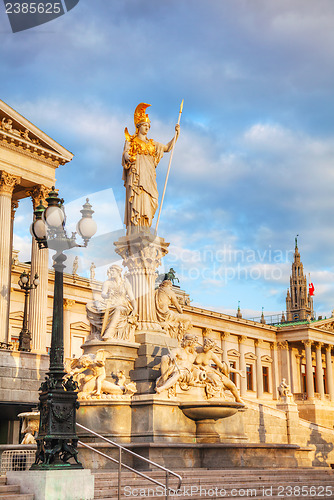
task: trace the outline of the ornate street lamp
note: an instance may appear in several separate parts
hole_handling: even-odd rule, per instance
[[[28,328],[27,324],[27,320],[28,302],[30,291],[38,286],[39,282],[38,274],[36,273],[34,278],[30,283],[30,275],[24,271],[20,276],[18,283],[21,289],[25,291],[24,313],[23,322],[23,326],[19,336],[19,351],[31,351],[31,334]]]
[[[82,217],[77,226],[77,231],[84,241],[84,245],[78,245],[75,240],[75,233],[68,237],[65,230],[66,217],[63,205],[63,200],[58,197],[58,191],[53,187],[46,200],[48,204],[46,209],[41,203],[34,212],[35,220],[31,228],[39,247],[52,249],[57,251],[53,257],[55,274],[52,332],[50,355],[50,367],[45,380],[41,385],[39,401],[40,419],[39,433],[37,439],[37,446],[36,459],[32,469],[60,469],[83,468],[77,459],[76,410],[79,406],[76,390],[77,386],[72,377],[65,378],[64,364],[63,323],[63,273],[66,257],[63,252],[74,247],[86,247],[90,238],[96,233],[96,224],[92,217],[93,211],[88,198],[81,211]],[[72,458],[76,460],[74,464],[68,462]]]

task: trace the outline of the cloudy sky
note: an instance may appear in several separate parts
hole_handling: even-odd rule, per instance
[[[133,112],[139,102],[150,102],[151,138],[166,143],[172,138],[180,103],[184,99],[180,138],[176,146],[159,232],[171,245],[163,268],[174,267],[184,289],[190,294],[194,305],[234,313],[239,301],[245,317],[259,316],[263,307],[266,315],[284,310],[295,235],[299,234],[299,246],[305,270],[315,285],[315,308],[318,314],[328,315],[334,306],[334,218],[334,63],[334,3],[330,0],[96,0],[80,0],[79,4],[66,15],[39,27],[13,34],[2,4],[0,10],[1,98],[74,154],[73,162],[57,170],[57,187],[69,205],[68,210],[74,222],[81,201],[88,195],[93,199],[99,226],[98,236],[89,253],[81,256],[80,271],[85,275],[92,259],[98,264],[98,276],[103,278],[106,262],[101,256],[101,241],[113,260],[112,245],[102,236],[121,229],[124,209],[121,159],[125,125],[133,133]],[[18,209],[15,227],[15,247],[21,249],[20,260],[29,260],[29,235],[26,229],[31,217],[30,207],[27,199]],[[157,168],[158,188],[162,191],[168,160],[166,155]]]

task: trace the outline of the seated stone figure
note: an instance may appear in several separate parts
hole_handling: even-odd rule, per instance
[[[87,313],[87,317],[91,325],[91,332],[94,337],[101,337],[104,341],[112,338],[128,340],[136,328],[137,323],[136,308],[136,303],[130,283],[122,277],[122,270],[119,266],[113,265],[107,270],[108,278],[104,283],[102,287],[101,300],[96,300],[87,304],[86,309]]]
[[[226,362],[222,362],[219,357],[213,350],[217,347],[215,341],[209,338],[204,338],[203,347],[197,348],[198,353],[194,361],[194,365],[205,371],[206,375],[205,382],[205,389],[208,398],[215,397],[224,397],[224,390],[227,389],[233,394],[236,402],[244,403],[243,402],[240,397],[238,389],[229,377],[230,372],[238,373],[241,376],[245,376],[242,372],[228,366]]]
[[[191,322],[189,318],[183,314],[182,308],[178,301],[175,293],[172,288],[172,282],[168,280],[164,280],[159,286],[155,293],[155,300],[157,319],[164,330],[173,338],[177,338],[181,340],[185,332],[191,328]],[[178,312],[175,312],[170,309],[171,304],[175,307]]]
[[[157,380],[155,389],[158,394],[174,387],[178,381],[179,384],[191,385],[194,379],[193,370],[193,364],[197,354],[196,349],[197,337],[186,333],[181,342],[181,346],[172,350],[169,354],[161,356],[161,375]]]
[[[95,356],[91,354],[83,355],[79,358],[74,358],[70,363],[68,370],[68,374],[72,376],[74,380],[78,383],[79,389],[79,398],[89,398],[93,396],[101,397],[102,394],[122,395],[126,394],[133,395],[136,391],[136,385],[132,382],[128,384],[125,383],[125,377],[121,379],[123,385],[120,385],[120,380],[118,377],[118,383],[116,384],[107,380],[106,379],[105,361],[106,353],[103,349],[99,349]]]

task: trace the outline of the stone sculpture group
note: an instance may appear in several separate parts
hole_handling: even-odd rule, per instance
[[[218,355],[214,352],[217,346],[214,340],[208,338],[204,338],[204,344],[200,345],[196,336],[187,333],[183,338],[179,347],[171,351],[169,354],[162,356],[161,363],[161,376],[157,379],[155,391],[159,394],[167,391],[169,397],[177,395],[177,391],[189,391],[193,387],[199,387],[204,388],[206,399],[217,398],[226,399],[225,391],[229,390],[234,397],[236,402],[243,403],[240,397],[239,392],[235,385],[228,376],[230,372],[238,373],[241,376],[245,376],[242,372],[233,368],[229,367],[226,363],[221,361]]]

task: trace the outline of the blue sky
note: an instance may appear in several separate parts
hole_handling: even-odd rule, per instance
[[[12,34],[3,7],[0,3],[1,41],[1,98],[74,154],[73,162],[57,170],[57,186],[65,200],[78,209],[77,199],[93,194],[100,233],[120,230],[124,207],[121,160],[125,125],[133,133],[133,112],[139,102],[150,102],[151,138],[167,143],[172,137],[180,103],[184,99],[180,138],[176,146],[159,232],[172,245],[163,267],[173,266],[195,305],[233,313],[239,301],[246,317],[258,316],[263,308],[267,314],[284,310],[295,234],[299,234],[299,246],[306,273],[310,273],[316,289],[315,308],[318,313],[328,315],[334,306],[333,228],[334,160],[334,3],[330,0],[160,0],[93,0],[82,0],[67,14],[43,26]],[[25,228],[32,214],[28,200],[20,205],[15,226],[15,244],[24,259],[29,259],[29,235]],[[158,185],[161,194],[168,162],[166,155],[157,168]],[[86,274],[94,249],[81,257],[81,273]],[[102,262],[97,275],[103,279],[105,268]]]

